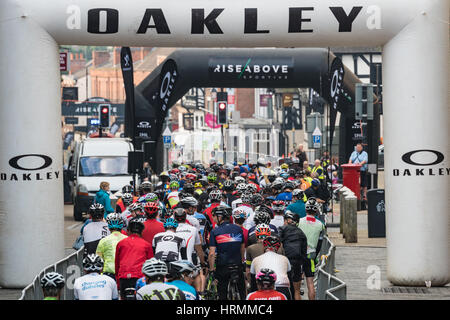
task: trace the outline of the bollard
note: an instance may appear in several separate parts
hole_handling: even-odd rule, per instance
[[[351,190],[346,187],[344,187],[339,190],[340,214],[340,234],[343,234],[343,224],[345,212],[344,207],[344,203],[345,193],[348,193],[346,192]]]
[[[347,197],[352,196],[354,196],[354,194],[351,190],[347,189],[347,191],[346,189],[342,195],[344,197],[342,198],[343,204],[342,224],[342,228],[343,232],[342,232],[344,239],[347,233],[348,221],[348,204]]]
[[[345,242],[348,243],[356,243],[357,241],[357,197],[353,195],[346,197],[347,204],[346,209],[347,207],[346,216],[346,231]]]

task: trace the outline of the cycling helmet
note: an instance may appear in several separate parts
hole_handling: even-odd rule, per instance
[[[285,202],[280,200],[277,200],[272,202],[272,210],[276,212],[280,212],[280,211],[284,212],[285,208]]]
[[[284,190],[287,189],[292,189],[290,190],[294,189],[294,186],[292,182],[289,181],[285,183],[282,189]]]
[[[247,187],[248,186],[244,183],[239,183],[236,188],[236,189],[238,193],[242,193],[246,191]]]
[[[41,286],[45,289],[50,288],[54,288],[61,289],[65,286],[65,281],[64,277],[60,274],[56,272],[49,272],[45,274],[44,275],[40,281]]]
[[[252,195],[250,203],[251,205],[256,207],[262,205],[264,202],[264,198],[261,194],[257,193]]]
[[[106,220],[107,225],[108,223],[108,228],[111,229],[115,229],[120,230],[123,228],[124,224],[124,222],[119,213],[111,213],[107,215]]]
[[[83,269],[87,271],[96,271],[100,272],[103,268],[104,264],[104,262],[102,258],[96,254],[92,253],[93,254],[88,254],[83,260]]]
[[[292,192],[292,196],[297,198],[302,199],[304,194],[304,191],[300,189],[294,189]]]
[[[212,190],[209,194],[209,198],[211,202],[220,202],[222,198],[222,192],[220,190],[216,189],[217,190]]]
[[[128,231],[132,233],[134,233],[141,234],[144,229],[144,222],[147,220],[141,216],[136,216],[129,221],[128,226]]]
[[[133,190],[133,186],[132,186],[128,184],[129,185],[124,185],[126,186],[122,187],[122,194],[129,193],[133,193],[134,189]]]
[[[287,212],[286,210],[285,216],[285,220],[291,219],[292,220],[293,220],[296,225],[298,223],[300,218],[299,215],[296,214],[288,210]]]
[[[196,207],[198,206],[198,202],[195,198],[191,196],[192,197],[188,197],[181,199],[180,204],[181,202],[182,207],[186,209],[190,207]]]
[[[171,189],[179,189],[180,185],[179,185],[178,181],[171,181],[169,187]]]
[[[263,239],[267,237],[271,236],[271,230],[268,224],[257,224],[255,228],[255,234],[258,239]]]
[[[176,229],[178,226],[178,222],[172,218],[167,218],[164,223],[164,227],[165,229],[172,228]]]
[[[105,209],[103,205],[99,203],[94,203],[96,204],[91,205],[89,209],[89,213],[91,214],[93,218],[99,218],[104,216],[104,213]]]
[[[277,277],[275,272],[273,270],[266,268],[262,268],[256,275],[256,281],[262,283],[270,285],[273,285],[276,281]]]
[[[217,178],[217,174],[213,172],[209,173],[207,177],[208,181],[208,182],[212,183],[216,182]]]
[[[190,194],[194,194],[193,193],[195,189],[193,184],[189,182],[186,182],[183,186],[183,191]]]
[[[253,194],[246,192],[245,192],[241,195],[241,199],[242,203],[246,204],[250,204],[251,202],[251,201]]]
[[[256,225],[261,224],[269,224],[271,220],[271,214],[265,210],[260,208],[264,206],[260,206],[261,207],[259,207],[255,209],[255,213],[253,219]],[[265,207],[268,208],[265,206],[263,207]]]
[[[269,248],[275,249],[273,250],[276,252],[277,252],[281,245],[281,242],[278,237],[273,236],[269,236],[265,238],[263,242],[264,249]]]
[[[143,208],[145,214],[147,218],[155,218],[158,213],[160,209],[159,204],[158,202],[149,202],[145,204]]]
[[[257,164],[260,166],[266,166],[267,162],[265,158],[261,157],[259,157],[257,161]]]
[[[128,207],[133,201],[133,195],[130,193],[124,193],[122,196],[122,200],[125,206]]]
[[[153,258],[150,259],[145,261],[142,266],[142,273],[146,276],[150,278],[157,276],[163,276],[167,275],[168,271],[167,264],[164,262],[153,257]]]
[[[270,183],[273,183],[275,181],[276,177],[276,174],[272,169],[268,175],[268,179]]]
[[[279,180],[281,178],[276,178],[272,184],[272,188],[276,189],[277,190],[281,190],[283,187],[284,183],[285,183],[283,179]]]
[[[234,187],[234,182],[231,180],[226,180],[224,183],[224,190],[228,191],[232,191]]]
[[[195,183],[194,186],[195,189],[202,188],[203,186],[201,182],[199,181]]]
[[[158,202],[159,200],[158,196],[154,193],[147,193],[144,197],[144,202]]]
[[[280,173],[280,177],[284,179],[287,179],[289,177],[289,173],[285,172],[281,172],[283,173]]]
[[[142,203],[138,202],[135,202],[130,205],[128,209],[132,212],[132,211],[136,211],[137,210],[142,211],[143,207]]]
[[[231,217],[232,215],[232,209],[229,207],[220,205],[216,207],[212,210],[212,215],[217,216],[221,216],[225,218],[227,217]]]
[[[281,169],[286,170],[284,169],[289,169],[289,165],[287,163],[283,163],[280,167]]]
[[[246,192],[255,193],[257,192],[257,188],[255,184],[254,184],[251,183],[247,184],[246,188]]]
[[[309,198],[305,204],[305,208],[308,213],[311,213],[316,214],[320,212],[320,205],[315,198]]]
[[[174,214],[174,217],[177,222],[182,222],[186,220],[186,216],[187,214],[185,210],[186,209],[181,208],[177,208],[173,210]]]
[[[312,180],[311,185],[314,186],[319,186],[320,184],[320,180],[316,178]]]
[[[180,172],[184,172],[187,171],[186,165],[182,165],[178,167],[178,169]]]
[[[169,263],[169,274],[176,275],[187,273],[187,274],[191,274],[195,269],[195,267],[193,263],[187,260],[177,260],[179,261],[174,261]]]
[[[238,177],[237,175],[234,179],[236,183],[237,184],[244,183],[245,185],[245,181],[246,182],[244,178],[238,175]]]
[[[247,217],[246,211],[239,207],[236,207],[232,212],[232,217],[235,219],[246,219]]]
[[[141,183],[140,187],[141,189],[144,193],[144,194],[152,191],[152,187],[153,187],[152,183],[148,181],[145,181]]]

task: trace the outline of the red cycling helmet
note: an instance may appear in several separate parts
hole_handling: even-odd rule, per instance
[[[159,211],[160,208],[158,203],[156,202],[147,202],[144,206],[144,211],[145,213],[148,218],[152,218],[156,216]]]

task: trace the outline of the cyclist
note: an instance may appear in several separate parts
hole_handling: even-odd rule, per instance
[[[243,225],[247,217],[246,211],[242,209],[244,208],[242,206],[237,208],[232,211],[232,215],[234,223],[235,224],[241,228],[243,232],[244,238],[245,247],[247,247],[248,243],[248,231]]]
[[[224,206],[219,206],[214,208],[213,213],[213,218],[217,224],[217,228],[212,229],[210,237],[210,248],[208,258],[210,270],[218,281],[218,294],[220,300],[227,300],[227,290],[229,281],[232,274],[232,268],[237,266],[239,279],[238,283],[240,295],[243,299],[245,291],[245,283],[243,273],[243,265],[245,248],[243,232],[240,227],[230,223],[230,220],[232,212],[231,208]]]
[[[144,212],[147,219],[144,223],[144,229],[142,233],[142,238],[147,241],[151,245],[152,245],[154,237],[157,234],[165,231],[163,223],[157,220],[158,215],[161,209],[157,202],[149,202],[144,205]]]
[[[275,283],[277,279],[276,273],[270,269],[264,268],[259,271],[256,275],[256,282],[258,290],[254,292],[248,294],[246,300],[287,300],[286,296],[282,293],[275,290]]]
[[[178,189],[179,191],[180,186],[178,181],[171,181],[169,186],[170,190],[164,202],[170,208],[174,208],[179,202],[179,194]]]
[[[212,190],[209,194],[209,199],[211,203],[211,204],[208,208],[207,207],[203,213],[203,215],[209,219],[212,224],[213,228],[215,227],[215,223],[213,217],[212,212],[215,208],[219,206],[222,200],[222,193],[221,191],[216,189],[217,190]]]
[[[241,203],[237,204],[237,208],[240,208],[245,211],[247,218],[244,224],[244,227],[249,230],[253,225],[254,227],[254,217],[255,213],[254,209],[255,209],[251,204],[252,197],[253,195],[252,194],[248,192],[244,192],[241,196]]]
[[[197,212],[198,202],[194,197],[185,197],[187,198],[183,198],[180,202],[181,207],[185,209],[187,214],[187,219],[190,224],[195,226],[195,222],[193,221],[192,217],[196,219],[198,221],[199,227],[198,229],[200,233],[202,242],[204,242],[203,237],[204,235],[204,231],[206,226],[209,221],[203,214]],[[207,228],[211,229],[211,225]]]
[[[280,235],[280,239],[285,249],[285,256],[288,258],[292,268],[291,278],[291,286],[293,290],[295,300],[301,300],[301,280],[303,271],[303,267],[307,258],[307,237],[299,227],[298,229],[299,216],[296,214],[291,212],[287,212],[285,218],[285,225],[279,228]]]
[[[252,279],[251,286],[254,291],[256,290],[256,281],[255,276],[264,268],[268,268],[274,270],[277,276],[277,279],[275,283],[275,289],[285,295],[288,300],[291,300],[290,284],[289,279],[289,273],[291,270],[291,266],[287,257],[277,253],[281,245],[281,242],[278,237],[270,236],[264,239],[263,244],[265,253],[255,258],[251,263],[250,272]]]
[[[43,291],[44,299],[42,300],[60,300],[61,296],[61,292],[64,287],[65,283],[64,277],[60,274],[56,272],[47,272],[42,278],[40,282]]]
[[[154,253],[154,257],[167,263],[178,260],[183,259],[187,259],[186,248],[186,242],[183,237],[177,235],[176,230],[178,226],[178,222],[171,218],[167,218],[164,223],[164,227],[165,231],[161,233],[156,234],[153,239],[152,245]]]
[[[136,300],[185,300],[185,294],[175,286],[164,283],[165,277],[168,273],[168,268],[165,262],[162,261],[155,258],[150,259],[145,261],[142,266],[142,272],[145,276],[145,281],[146,285],[139,289],[136,293]]]
[[[121,298],[125,301],[127,294],[127,289],[135,288],[136,282],[142,276],[142,264],[153,256],[152,246],[147,241],[142,238],[142,234],[144,227],[145,218],[139,216],[130,220],[128,227],[129,236],[118,243],[116,248],[115,269],[116,281],[120,289]]]
[[[171,262],[169,264],[167,280],[166,284],[175,286],[184,293],[186,300],[200,300],[200,297],[197,291],[193,286],[194,280],[195,267],[190,261],[186,260],[181,260],[177,261]]]
[[[228,179],[229,180],[225,180],[223,190],[224,188],[224,196],[226,204],[231,207],[233,202],[234,201],[238,198],[237,197],[234,193],[233,195],[234,189],[234,183],[233,181]]]
[[[124,224],[122,219],[118,213],[112,213],[107,216],[106,221],[111,234],[100,240],[96,250],[96,254],[104,260],[104,265],[103,274],[109,276],[115,280],[115,257],[117,244],[127,236],[121,233]]]
[[[266,224],[270,227],[272,235],[274,235],[278,234],[278,232],[277,227],[270,223],[273,216],[272,215],[272,210],[268,207],[264,205],[262,205],[255,209],[255,213],[253,221],[253,226],[249,229],[248,244],[251,245],[257,242],[255,231],[256,225],[261,224]]]
[[[308,296],[309,300],[315,300],[315,290],[313,281],[315,269],[315,261],[321,246],[321,244],[325,230],[324,224],[315,217],[320,211],[320,205],[315,198],[309,198],[305,205],[306,209],[306,217],[299,220],[299,224],[298,226],[306,236],[307,240],[307,258],[304,265],[304,272],[306,279],[308,290]]]
[[[306,216],[305,205],[306,197],[302,189],[294,189],[292,193],[292,203],[287,206],[286,211],[290,211],[296,214],[301,218],[305,217]]]
[[[116,206],[116,212],[119,213],[120,213],[126,210],[132,203],[136,201],[135,197],[130,193],[124,193],[121,198],[117,201]]]
[[[118,300],[118,294],[116,282],[111,277],[101,274],[104,266],[104,262],[102,258],[95,254],[88,254],[83,260],[83,268],[86,274],[83,276],[76,279],[74,283],[74,296],[75,300]]]
[[[241,198],[242,194],[246,191],[247,187],[246,184],[241,182],[242,183],[238,183],[236,187],[236,191],[235,195],[237,198],[236,200],[232,201],[231,205],[232,209],[235,209],[238,205],[242,203],[242,199]],[[239,178],[241,178],[240,176]]]
[[[285,202],[281,200],[275,200],[272,204],[272,210],[274,214],[274,216],[270,223],[278,228],[284,225],[284,216],[286,207],[285,206]]]
[[[279,200],[284,201],[284,202],[289,204],[292,200],[292,192],[294,188],[294,184],[291,182],[286,182],[282,188],[282,193],[280,193],[276,196],[276,200]]]
[[[99,241],[110,234],[107,223],[103,219],[105,210],[102,204],[97,203],[90,206],[89,211],[92,221],[83,227],[83,231],[82,231],[84,243],[84,247],[85,255],[95,253],[98,245]]]

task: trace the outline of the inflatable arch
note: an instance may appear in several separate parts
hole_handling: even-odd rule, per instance
[[[58,68],[58,44],[137,46],[208,47],[297,47],[370,46],[383,47],[384,125],[388,279],[396,285],[423,285],[430,280],[433,286],[447,284],[450,280],[449,245],[449,187],[450,165],[448,93],[449,83],[449,0],[344,0],[340,1],[284,0],[275,1],[259,0],[221,0],[151,1],[67,0],[51,1],[25,0],[1,0],[0,5],[0,225],[0,287],[21,287],[27,284],[41,268],[61,258],[64,253],[60,96],[60,76]]]

